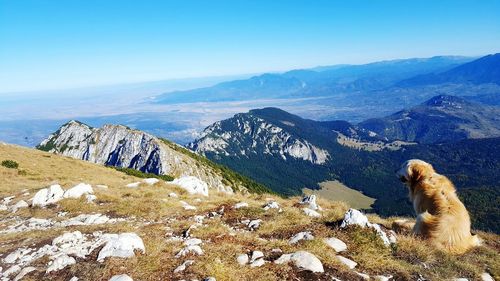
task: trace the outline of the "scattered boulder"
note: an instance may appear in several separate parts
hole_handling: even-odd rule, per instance
[[[260,219],[255,219],[257,220],[252,220],[247,223],[247,227],[251,230],[253,231],[259,228],[261,223],[262,223],[262,220]]]
[[[320,215],[317,211],[307,208],[303,208],[304,213],[308,216],[313,217],[321,217],[321,213]]]
[[[336,258],[342,263],[348,267],[348,268],[353,269],[357,266],[357,263],[352,260],[349,259],[339,255],[337,255]]]
[[[106,243],[99,253],[97,261],[102,262],[105,258],[110,257],[117,257],[126,258],[131,257],[135,255],[134,250],[139,250],[143,253],[145,253],[145,248],[142,240],[137,234],[133,233],[124,233],[120,234],[104,234],[102,238],[106,241]]]
[[[304,251],[299,251],[292,254],[285,254],[281,256],[281,257],[274,261],[276,264],[280,264],[287,263],[291,261],[300,269],[315,272],[321,273],[325,271],[324,270],[323,266],[320,260],[314,255],[308,252]]]
[[[313,240],[314,238],[314,237],[311,232],[307,231],[308,232],[301,232],[296,234],[292,237],[290,238],[289,243],[290,244],[295,244],[302,240]]]
[[[485,272],[481,274],[481,280],[484,281],[494,281],[493,277],[489,274]]]
[[[141,182],[132,182],[134,183],[130,183],[126,185],[126,187],[131,188],[138,188],[140,186]]]
[[[356,271],[353,272],[355,273],[359,276],[364,280],[370,280],[370,276],[367,274]]]
[[[278,202],[274,201],[270,201],[266,203],[263,207],[263,209],[267,211],[267,210],[272,209],[276,209],[280,212],[282,212],[282,210],[279,205]]]
[[[374,279],[377,281],[388,281],[392,279],[394,277],[391,275],[386,276],[384,275],[376,275],[378,276],[374,276]]]
[[[216,278],[214,277],[206,277],[206,278],[202,280],[204,281],[216,281]]]
[[[191,238],[184,241],[183,245],[185,246],[189,246],[198,245],[202,243],[202,240],[198,238]]]
[[[182,257],[191,253],[195,254],[196,255],[203,255],[203,251],[200,246],[196,245],[190,245],[188,246],[187,246],[178,252],[175,257],[178,258]]]
[[[160,180],[156,178],[147,178],[143,180],[144,183],[148,185],[153,185],[159,182]]]
[[[364,227],[368,226],[369,222],[367,217],[358,210],[350,208],[345,214],[342,222],[340,228],[344,228],[350,225],[357,225],[364,228]]]
[[[262,258],[260,258],[250,263],[250,267],[259,267],[265,264],[267,262]]]
[[[36,270],[36,268],[34,267],[25,267],[27,268],[23,268],[16,276],[13,280],[14,281],[18,281],[22,279],[28,274],[31,272]]]
[[[98,197],[92,194],[87,194],[86,197],[87,203],[91,203],[95,201],[97,198]]]
[[[26,208],[29,207],[28,203],[26,201],[22,200],[19,201],[10,208],[12,213],[18,212],[16,211],[22,208]]]
[[[184,201],[179,201],[184,209],[187,210],[194,210],[198,209],[196,207],[191,205]]]
[[[247,207],[249,206],[249,204],[245,202],[238,202],[240,203],[236,203],[234,206],[235,210],[236,209]]]
[[[54,260],[50,261],[47,268],[46,273],[49,273],[53,271],[57,271],[62,269],[69,265],[71,265],[76,264],[76,260],[72,257],[68,256],[67,254],[61,253],[60,255],[56,256]]]
[[[63,195],[64,198],[79,198],[84,195],[91,194],[95,193],[94,192],[90,184],[81,183],[65,191]]]
[[[115,275],[110,278],[109,281],[133,281],[133,279],[129,276],[126,274],[123,274],[119,275]]]
[[[171,193],[170,192],[168,196],[172,198],[178,198],[178,195],[176,193],[172,192]]]
[[[347,245],[342,241],[334,237],[330,238],[326,238],[323,240],[326,244],[332,248],[337,252],[341,252],[347,250]]]
[[[39,190],[32,199],[32,206],[40,206],[42,207],[51,204],[55,203],[63,199],[64,190],[62,189],[60,185],[56,184],[55,185],[51,185],[50,187]]]
[[[194,264],[195,261],[193,260],[187,260],[185,261],[174,270],[174,273],[178,273],[183,271],[185,270],[187,266]]]
[[[249,262],[249,258],[247,254],[240,254],[239,256],[238,254],[237,260],[238,264],[243,265],[247,264]]]
[[[250,262],[254,262],[256,260],[264,257],[264,256],[263,252],[259,251],[253,251],[251,257]]]
[[[396,237],[393,232],[388,236],[382,229],[379,224],[374,224],[370,223],[367,217],[362,213],[358,210],[354,209],[349,209],[345,214],[342,222],[340,228],[344,228],[351,225],[357,225],[363,228],[368,227],[374,229],[385,245],[388,246],[392,243],[396,243]]]
[[[208,187],[207,183],[194,176],[187,176],[176,179],[174,179],[171,183],[179,186],[184,189],[190,194],[200,194],[204,196],[208,196]]]
[[[303,205],[308,205],[307,207],[312,210],[319,211],[323,210],[322,209],[316,202],[316,195],[312,194],[313,195],[308,195],[303,197],[301,201],[299,203]]]

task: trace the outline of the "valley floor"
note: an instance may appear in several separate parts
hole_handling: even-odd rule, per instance
[[[460,277],[478,281],[485,272],[500,280],[500,237],[494,234],[478,232],[485,241],[485,245],[460,256],[451,256],[408,234],[398,234],[395,244],[386,246],[373,229],[354,226],[342,228],[338,225],[349,208],[346,203],[330,201],[320,197],[317,202],[322,208],[319,218],[306,215],[298,197],[285,199],[274,195],[236,194],[230,195],[210,190],[209,196],[191,195],[179,187],[163,181],[149,183],[110,168],[30,149],[0,143],[0,160],[13,160],[20,164],[18,168],[0,167],[0,198],[15,197],[3,201],[4,207],[0,214],[0,280],[12,280],[24,269],[31,267],[22,280],[77,280],[108,280],[117,274],[127,274],[135,280],[202,280],[210,276],[220,280],[337,280],[363,280],[359,273],[367,274],[376,280],[391,276],[393,280],[449,280]],[[45,207],[20,207],[14,212],[13,206],[23,200],[27,203],[40,189],[58,183],[66,190],[82,182],[90,184],[96,197],[93,201],[86,198],[66,198]],[[105,242],[106,234],[118,234],[135,233],[143,243],[143,250],[138,240],[134,247],[118,244],[128,257],[108,257],[98,261],[106,247],[112,247]],[[277,264],[284,255],[306,250],[319,260],[324,272],[315,272],[299,269],[294,261]],[[60,253],[68,253],[64,245],[83,248],[82,252],[68,254],[69,259],[59,259],[43,248]],[[370,222],[380,224],[387,234],[394,218],[383,219],[374,215],[368,215]],[[334,237],[346,243],[347,249],[340,252],[328,245],[325,239]],[[54,239],[66,233],[79,238],[60,244],[62,239]],[[337,255],[345,257],[358,263],[352,270]],[[29,256],[35,252],[48,254],[36,256]],[[126,187],[131,183],[138,183],[136,187]],[[54,271],[46,272],[51,267],[58,267]],[[74,263],[64,263],[73,258]]]

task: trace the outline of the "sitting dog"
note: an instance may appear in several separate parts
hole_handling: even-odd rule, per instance
[[[448,178],[435,172],[432,165],[421,160],[414,159],[405,162],[397,173],[401,181],[405,183],[409,191],[409,197],[412,203],[417,216],[416,223],[410,224],[404,220],[395,221],[396,226],[404,228],[413,226],[413,233],[429,240],[439,248],[454,254],[460,254],[465,252],[473,247],[480,245],[480,240],[476,235],[472,235],[470,231],[470,217],[465,207],[458,197],[454,186]]]

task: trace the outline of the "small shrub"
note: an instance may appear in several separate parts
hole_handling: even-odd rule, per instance
[[[16,162],[12,160],[5,160],[1,162],[1,165],[7,168],[17,169],[19,166],[20,165]]]
[[[167,181],[172,181],[175,179],[171,176],[167,175],[159,175],[151,173],[147,173],[137,170],[130,168],[122,168],[120,167],[108,166],[114,169],[124,173],[128,175],[137,177],[142,178],[156,178],[161,179]]]
[[[22,176],[26,176],[28,174],[26,170],[18,170],[18,175]]]

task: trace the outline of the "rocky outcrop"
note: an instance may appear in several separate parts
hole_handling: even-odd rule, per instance
[[[223,178],[218,171],[180,151],[179,147],[172,143],[165,142],[149,134],[120,125],[105,125],[100,128],[94,128],[77,121],[70,121],[64,125],[56,132],[52,134],[38,145],[38,149],[79,159],[103,165],[137,169],[143,172],[177,177],[194,176],[207,183],[209,187],[226,192],[231,192],[232,188],[223,183]]]
[[[258,116],[253,115],[252,110],[249,113],[236,115],[232,118],[214,123],[203,131],[202,136],[195,141],[187,146],[194,151],[203,155],[207,153],[213,153],[228,156],[247,157],[252,154],[261,153],[275,156],[286,160],[290,158],[302,160],[310,162],[314,164],[321,165],[328,161],[330,156],[327,151],[312,144],[308,141],[302,138],[295,136],[282,127],[269,122]]]

